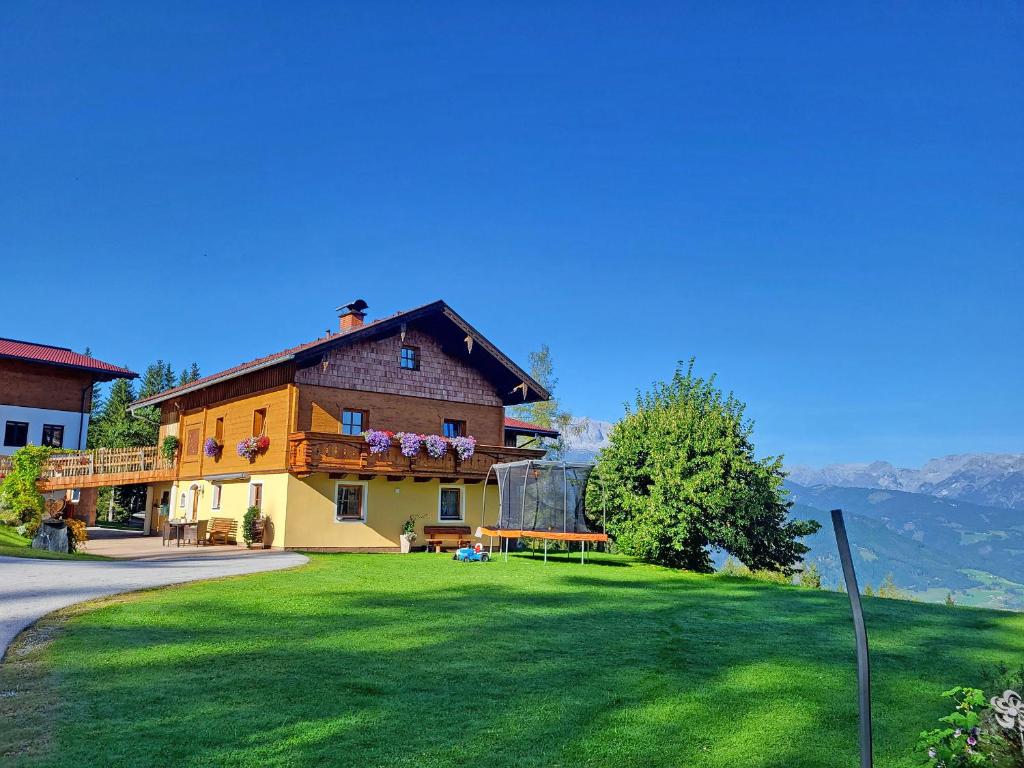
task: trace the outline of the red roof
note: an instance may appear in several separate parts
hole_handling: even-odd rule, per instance
[[[136,378],[137,374],[125,368],[113,365],[73,351],[67,348],[10,339],[0,338],[0,358],[15,359],[44,364],[89,371],[100,375],[103,380],[115,378]]]
[[[519,431],[528,432],[555,436],[559,434],[558,430],[553,429],[530,423],[509,417],[505,417],[504,422],[504,428]]]

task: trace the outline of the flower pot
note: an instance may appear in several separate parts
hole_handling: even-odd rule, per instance
[[[412,544],[414,540],[414,535],[404,533],[400,535],[400,543],[401,553],[410,553]]]

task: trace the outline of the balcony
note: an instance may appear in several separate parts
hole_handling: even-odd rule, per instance
[[[434,459],[423,452],[412,458],[403,456],[398,446],[392,446],[386,453],[370,454],[369,447],[361,436],[346,436],[332,433],[300,432],[289,435],[288,455],[289,471],[301,476],[316,472],[459,479],[478,481],[484,479],[493,464],[544,457],[544,450],[497,446],[477,445],[474,455],[468,460],[460,461],[450,452],[440,459]]]
[[[62,452],[50,457],[43,466],[37,486],[41,492],[120,485],[139,484],[173,479],[175,471],[174,463],[163,459],[157,446]],[[11,460],[9,456],[0,457],[0,479],[11,471]]]

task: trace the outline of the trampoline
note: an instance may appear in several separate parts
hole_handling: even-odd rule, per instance
[[[481,525],[477,532],[478,537],[487,536],[491,538],[489,551],[493,551],[493,538],[498,539],[506,559],[511,539],[527,538],[544,540],[545,561],[549,541],[580,542],[581,562],[585,561],[587,543],[608,542],[607,533],[592,530],[586,518],[585,493],[588,480],[593,468],[592,464],[539,460],[525,460],[516,462],[494,464],[488,474],[495,473],[499,490],[499,513],[497,525],[485,525],[487,497],[485,492],[482,506]]]

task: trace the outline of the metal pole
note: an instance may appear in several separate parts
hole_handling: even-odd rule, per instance
[[[859,730],[860,764],[861,768],[872,768],[873,762],[870,687],[870,669],[868,640],[863,615],[859,591],[848,539],[841,509],[831,510],[831,515],[854,623],[857,658],[859,713]]]
[[[544,560],[545,564],[547,561],[548,541],[545,537],[544,542]]]
[[[585,561],[586,541],[584,540],[582,541],[581,542],[581,563],[582,565]]]

